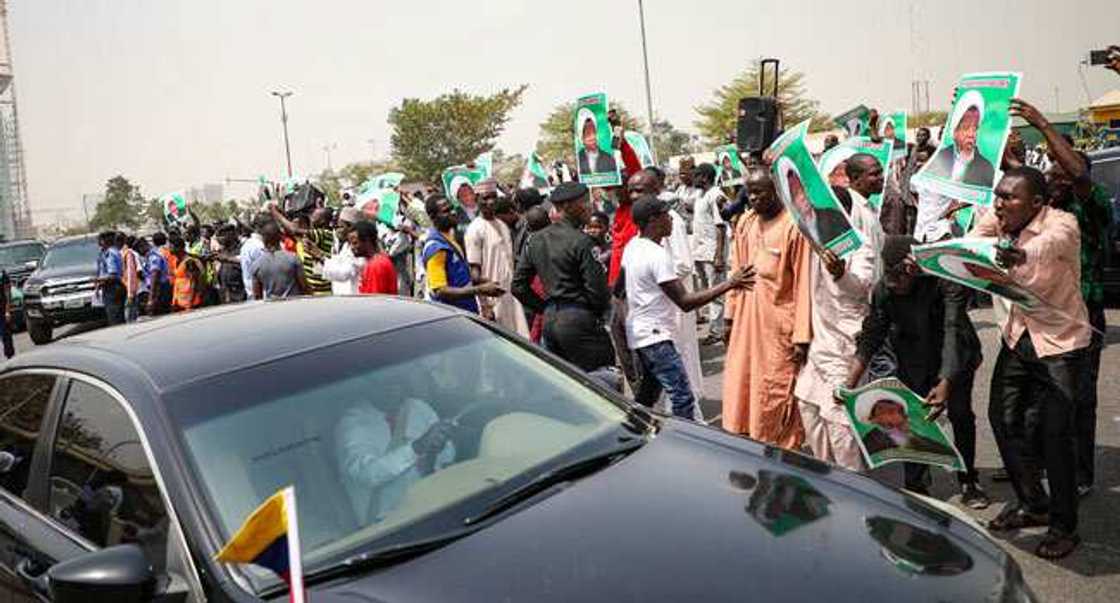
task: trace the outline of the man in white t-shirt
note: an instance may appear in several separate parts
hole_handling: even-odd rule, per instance
[[[686,370],[672,338],[677,322],[677,307],[685,313],[707,304],[734,288],[750,289],[754,282],[754,266],[744,266],[724,282],[699,292],[688,292],[676,273],[668,252],[660,245],[660,241],[671,234],[672,224],[668,203],[649,194],[635,202],[631,214],[641,234],[628,243],[624,250],[621,264],[627,299],[626,333],[628,345],[635,353],[645,374],[635,395],[635,402],[651,408],[663,390],[669,394],[674,416],[692,419],[695,400]]]
[[[725,245],[727,237],[727,226],[720,213],[725,198],[720,188],[715,185],[716,174],[714,166],[707,162],[696,167],[692,173],[692,181],[699,193],[694,205],[693,220],[692,254],[697,267],[697,274],[700,288],[705,289],[716,285],[724,280],[726,269]],[[710,306],[708,313],[710,323],[709,342],[722,340],[723,330],[723,302],[718,300]]]

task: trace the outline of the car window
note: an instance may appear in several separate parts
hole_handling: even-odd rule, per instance
[[[22,497],[27,484],[34,447],[39,436],[42,421],[56,380],[55,376],[34,374],[22,374],[0,378],[0,486],[17,497]]]
[[[0,247],[0,266],[13,266],[31,261],[39,260],[44,255],[44,245],[37,243],[30,243],[22,245],[12,245],[4,247]]]
[[[54,246],[48,249],[42,263],[45,268],[55,268],[71,266],[86,265],[90,266],[91,270],[95,267],[99,254],[99,248],[95,239],[80,242]]]
[[[166,406],[181,429],[200,484],[226,537],[231,536],[257,505],[285,486],[295,486],[305,567],[310,568],[383,538],[403,539],[401,532],[420,533],[435,522],[463,520],[454,510],[516,478],[521,479],[567,452],[608,439],[615,443],[625,411],[523,347],[469,320],[457,318],[370,337],[225,375],[169,394]],[[440,420],[449,427],[446,440],[430,436]]]
[[[53,450],[50,473],[50,511],[52,516],[97,546],[105,547],[125,543],[139,543],[158,570],[162,570],[166,555],[168,519],[155,478],[138,435],[123,407],[101,388],[82,381],[73,381],[68,393]]]

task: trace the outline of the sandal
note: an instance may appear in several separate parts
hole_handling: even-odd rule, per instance
[[[988,523],[988,530],[999,532],[1023,529],[1026,528],[1047,526],[1049,523],[1047,514],[1037,514],[1028,512],[1017,506],[1011,506],[1006,508],[994,519]]]
[[[1081,541],[1080,537],[1076,534],[1067,534],[1054,530],[1050,530],[1034,552],[1038,557],[1049,560],[1056,560],[1061,559],[1067,556],[1077,548]]]

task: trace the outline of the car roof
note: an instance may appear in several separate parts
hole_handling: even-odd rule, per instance
[[[78,235],[60,238],[50,243],[50,246],[59,246],[84,243],[90,240],[96,241],[99,235],[95,234],[87,234],[85,235]]]
[[[8,247],[13,246],[23,246],[33,244],[41,245],[41,246],[45,245],[42,241],[35,239],[19,239],[21,240],[4,241],[0,242],[0,248]]]
[[[327,296],[220,306],[114,327],[97,330],[67,338],[12,359],[5,368],[57,367],[89,373],[111,383],[117,378],[146,381],[160,391],[300,353],[409,326],[461,315],[449,306],[390,296]]]

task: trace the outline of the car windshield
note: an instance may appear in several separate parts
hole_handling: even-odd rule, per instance
[[[623,432],[634,434],[635,427],[622,406],[525,347],[467,318],[456,317],[367,337],[235,371],[170,391],[165,404],[180,433],[198,481],[227,540],[260,503],[289,484],[295,487],[304,564],[309,571],[335,563],[359,551],[427,537],[463,526],[463,520],[527,481],[570,458],[617,445]],[[274,575],[245,568],[247,576],[258,590],[275,584]]]
[[[44,255],[44,246],[39,243],[30,243],[26,244],[0,247],[0,266],[17,266],[32,261],[39,260]]]
[[[43,260],[43,266],[49,268],[56,268],[83,265],[87,265],[92,269],[96,267],[99,250],[96,240],[89,239],[76,242],[56,245],[49,248]]]

